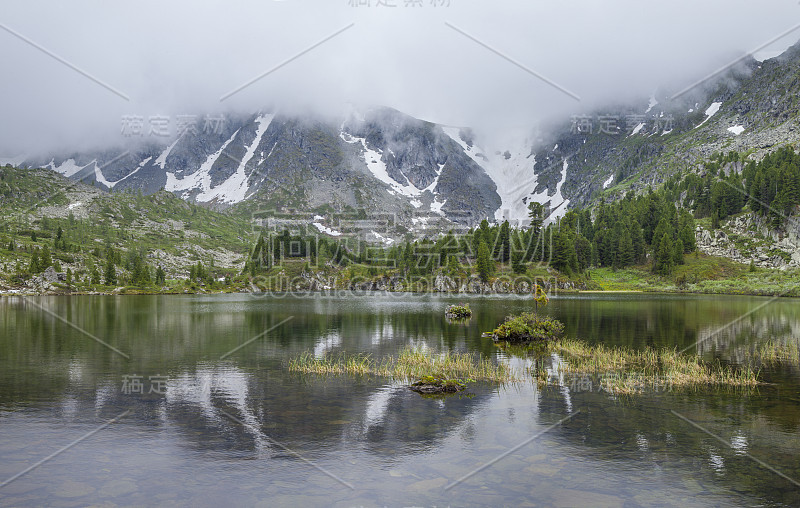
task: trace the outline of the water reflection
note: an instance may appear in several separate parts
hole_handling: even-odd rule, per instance
[[[306,350],[315,354],[366,353],[379,359],[411,344],[437,350],[471,351],[506,359],[481,333],[494,327],[505,315],[529,309],[529,300],[476,297],[469,302],[476,316],[467,324],[446,323],[442,311],[453,299],[424,296],[373,296],[365,298],[254,299],[244,295],[204,297],[46,297],[36,301],[130,355],[130,361],[15,298],[0,302],[0,422],[5,434],[31,442],[26,421],[80,425],[98,424],[130,408],[133,416],[124,424],[168,444],[172,459],[209,476],[223,468],[246,485],[260,480],[237,460],[265,459],[261,466],[295,496],[321,496],[320,504],[376,504],[411,493],[418,502],[468,504],[518,504],[536,493],[539,504],[556,504],[564,495],[574,500],[590,491],[590,499],[648,504],[663,495],[701,496],[701,503],[754,502],[790,505],[799,500],[795,486],[754,463],[746,454],[767,459],[789,477],[800,478],[800,384],[796,367],[778,367],[764,373],[773,384],[754,394],[700,393],[653,393],[626,400],[563,383],[540,391],[532,383],[499,389],[479,384],[470,385],[471,396],[429,400],[385,379],[321,378],[287,373],[287,360]],[[763,303],[764,299],[692,297],[624,296],[554,298],[546,311],[565,322],[567,335],[610,344],[696,347],[700,353],[737,362],[760,340],[797,336],[796,301],[779,301],[737,320]],[[299,470],[312,479],[314,472],[275,442],[341,473],[348,482],[367,479],[384,486],[382,490],[340,493],[338,498],[324,498],[325,479],[317,486],[290,488]],[[579,409],[580,414],[453,491],[442,491],[446,484]],[[51,442],[22,454],[7,438],[0,441],[0,455],[9,459],[0,471],[5,478],[53,450]],[[672,409],[729,441],[729,448],[674,416]],[[293,319],[222,361],[224,355],[288,317]],[[141,391],[124,390],[124,377],[136,375],[145,383]],[[65,465],[51,467],[49,474],[71,478],[77,473]],[[123,440],[117,444],[131,456],[138,455],[137,444]],[[49,490],[31,498],[34,504],[47,504]],[[286,473],[272,467],[272,461],[293,465]],[[164,379],[164,390],[152,390],[152,379]],[[560,359],[552,356],[543,366],[551,369]],[[171,482],[186,481],[186,473]]]

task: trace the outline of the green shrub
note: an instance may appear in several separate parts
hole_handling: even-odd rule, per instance
[[[504,322],[492,332],[494,340],[500,340],[512,342],[539,341],[546,341],[556,339],[563,336],[564,328],[563,323],[557,320],[546,317],[542,317],[534,313],[524,313],[518,316],[508,316]]]
[[[453,319],[463,319],[468,318],[472,316],[472,312],[468,305],[469,304],[465,305],[451,305],[447,307],[445,313],[446,317]]]

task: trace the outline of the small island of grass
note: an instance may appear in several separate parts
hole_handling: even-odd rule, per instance
[[[466,383],[473,380],[448,379],[441,375],[427,375],[421,377],[419,380],[411,384],[409,388],[414,391],[423,394],[439,394],[456,393],[466,388]]]
[[[505,321],[492,332],[492,338],[497,342],[502,341],[512,343],[545,342],[558,339],[563,336],[564,328],[563,323],[557,320],[547,317],[542,317],[535,313],[524,313],[517,316],[508,316]]]
[[[468,304],[461,304],[457,305],[451,305],[446,308],[445,313],[446,318],[451,319],[467,319],[472,317],[473,313]]]
[[[366,355],[332,355],[316,356],[311,352],[302,353],[299,357],[289,362],[289,370],[298,373],[322,375],[344,375],[377,376],[406,381],[414,379],[415,382],[432,380],[455,381],[462,384],[468,381],[479,381],[501,383],[513,382],[519,379],[518,373],[514,369],[503,363],[498,363],[475,354],[445,351],[441,353],[415,348],[405,348],[396,356],[391,356],[378,360]]]

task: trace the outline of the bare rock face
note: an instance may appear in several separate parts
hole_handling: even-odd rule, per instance
[[[52,284],[59,281],[59,275],[51,265],[42,274],[42,279],[47,282]]]
[[[696,238],[698,249],[705,254],[724,257],[746,264],[753,263],[757,267],[786,269],[800,266],[800,227],[796,220],[788,220],[785,230],[776,230],[771,228],[768,220],[753,213],[747,213],[730,220],[717,230],[707,230],[700,227],[696,227]]]
[[[407,229],[415,227],[412,218],[428,217],[450,221],[443,229],[451,229],[454,224],[473,225],[492,215],[502,205],[495,182],[439,125],[423,121],[388,108],[370,108],[345,116],[326,118],[312,115],[256,114],[226,116],[217,129],[209,129],[200,115],[179,137],[145,142],[124,141],[121,147],[74,153],[56,153],[24,161],[24,167],[46,167],[75,180],[92,182],[100,188],[153,194],[163,188],[188,201],[223,210],[247,200],[249,205],[266,210],[293,210],[309,213],[327,205],[339,213],[360,209],[368,213],[391,214]]]

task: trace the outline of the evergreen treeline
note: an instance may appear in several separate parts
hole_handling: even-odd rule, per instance
[[[649,255],[656,273],[669,275],[676,264],[682,264],[684,254],[695,250],[694,219],[688,211],[678,209],[661,194],[650,191],[646,196],[635,197],[630,192],[621,202],[601,203],[593,214],[589,209],[569,211],[558,223],[543,225],[543,207],[538,204],[531,204],[531,228],[511,228],[508,222],[490,225],[486,219],[476,228],[463,235],[456,235],[451,232],[436,239],[423,239],[385,248],[350,239],[332,239],[325,237],[291,235],[288,231],[260,236],[245,266],[245,273],[255,275],[269,270],[283,259],[302,258],[314,266],[330,263],[343,268],[351,264],[368,266],[368,275],[374,276],[389,271],[405,276],[424,276],[442,272],[455,276],[476,274],[486,282],[498,271],[498,263],[509,267],[516,273],[526,273],[530,263],[544,263],[568,275],[580,274],[591,267],[612,267],[617,268],[646,263]]]
[[[703,174],[690,173],[681,179],[673,178],[665,184],[665,194],[674,200],[682,200],[683,205],[693,210],[697,218],[711,217],[712,227],[716,229],[721,221],[742,211],[748,205],[752,211],[770,219],[772,227],[776,229],[783,227],[787,216],[792,214],[800,203],[800,156],[790,147],[784,147],[758,161],[744,161],[744,157],[735,152],[730,152],[726,155],[715,154],[710,162],[705,164]]]

